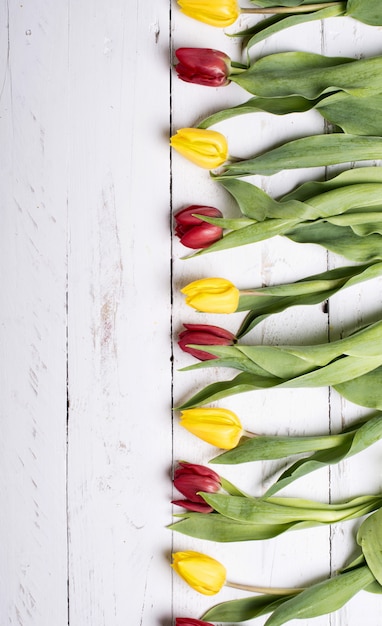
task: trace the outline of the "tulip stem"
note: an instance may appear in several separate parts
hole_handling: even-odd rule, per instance
[[[327,7],[336,6],[343,4],[343,2],[339,1],[335,1],[333,2],[325,2],[318,4],[303,5],[292,8],[290,7],[281,7],[250,9],[245,9],[241,8],[240,11],[241,13],[250,14],[292,14],[299,13],[314,12]]]
[[[244,585],[237,583],[226,581],[225,584],[227,586],[233,588],[260,594],[279,595],[288,595],[297,594],[305,590],[305,588],[288,588],[266,587],[261,587],[248,585]]]

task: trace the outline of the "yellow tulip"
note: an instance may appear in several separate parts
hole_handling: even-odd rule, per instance
[[[201,553],[193,551],[187,551],[174,553],[172,567],[193,589],[205,595],[214,595],[218,593],[224,585],[226,578],[226,569],[222,564],[211,557]]]
[[[195,164],[206,169],[213,169],[218,167],[224,163],[228,157],[228,146],[226,138],[220,133],[216,131],[194,128],[184,128],[177,131],[177,134],[171,137],[170,141],[170,145],[182,155]]]
[[[197,280],[185,286],[181,291],[186,297],[186,304],[201,312],[212,313],[231,313],[236,311],[238,307],[240,292],[231,282],[223,278],[207,278]]]
[[[180,7],[182,12],[188,16],[204,23],[219,27],[226,27],[231,25],[236,21],[240,14],[240,10],[236,0],[178,0],[178,4]]]
[[[206,442],[223,449],[231,449],[237,446],[243,433],[243,429],[240,421],[236,414],[228,409],[220,408],[195,408],[186,410],[181,413],[181,419],[180,424],[190,432]]]

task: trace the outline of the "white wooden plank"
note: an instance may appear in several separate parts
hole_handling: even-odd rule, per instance
[[[70,626],[140,624],[149,626],[171,612],[170,569],[164,550],[170,548],[171,533],[164,526],[169,522],[168,475],[171,465],[171,412],[170,311],[169,150],[166,137],[169,115],[168,46],[168,7],[152,3],[114,1],[111,5],[100,1],[72,4],[70,20],[70,51],[71,131],[69,188],[70,238],[69,281],[69,384],[70,406],[69,432]]]
[[[0,261],[2,281],[1,332],[1,423],[2,427],[0,484],[2,509],[0,520],[1,549],[0,568],[0,611],[2,623],[17,625],[67,624],[66,473],[66,284],[67,224],[65,175],[67,164],[67,2],[58,5],[2,2],[0,7],[1,41],[0,79],[1,189],[1,232]]]

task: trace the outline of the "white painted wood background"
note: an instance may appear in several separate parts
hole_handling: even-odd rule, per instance
[[[170,72],[171,49],[182,46],[215,46],[240,61],[240,46],[218,30],[185,17],[170,0],[91,0],[0,0],[1,278],[0,626],[171,626],[175,616],[198,617],[216,601],[241,595],[226,588],[215,599],[201,597],[170,572],[171,550],[196,549],[210,554],[225,563],[231,580],[264,585],[299,585],[323,578],[343,565],[352,554],[356,523],[293,533],[268,542],[222,545],[185,538],[164,528],[172,521],[171,467],[175,459],[206,463],[216,452],[181,429],[170,406],[222,373],[212,370],[190,374],[177,370],[192,361],[174,343],[172,364],[171,328],[175,339],[183,323],[203,320],[237,330],[241,316],[201,316],[186,308],[178,289],[192,279],[215,275],[225,276],[241,287],[290,281],[344,262],[316,246],[300,246],[281,239],[199,259],[181,260],[184,249],[170,237],[170,213],[190,204],[210,204],[230,211],[229,201],[207,174],[175,154],[170,162],[169,134],[214,110],[245,100],[247,95],[234,85],[218,90],[182,83]],[[336,431],[366,412],[324,389],[257,392],[220,403],[238,413],[246,427],[258,432],[303,434]],[[382,305],[382,282],[376,281],[334,297],[326,314],[321,306],[293,310],[263,323],[250,337],[263,342],[323,341],[379,316]],[[358,57],[381,53],[382,31],[339,18],[289,30],[256,47],[255,57],[275,51],[295,49]],[[381,446],[377,445],[359,457],[300,481],[293,492],[319,499],[334,500],[381,489]],[[232,153],[243,157],[280,140],[324,130],[317,113],[278,119],[260,114],[223,124]],[[303,626],[382,626],[381,597],[361,593],[337,614],[299,622]],[[222,474],[258,496],[281,463],[267,463],[220,470]],[[310,178],[324,176],[322,170],[288,172],[254,181],[275,196]]]

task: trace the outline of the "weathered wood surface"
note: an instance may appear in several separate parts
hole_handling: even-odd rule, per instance
[[[185,373],[177,370],[192,361],[175,344],[182,322],[203,321],[236,330],[241,316],[206,316],[188,310],[178,290],[193,278],[223,275],[242,287],[290,281],[343,262],[315,246],[301,246],[282,239],[197,259],[181,260],[184,252],[178,241],[171,242],[170,212],[194,203],[232,209],[227,198],[208,175],[169,150],[168,134],[219,108],[245,100],[246,95],[234,85],[218,90],[182,83],[169,71],[174,48],[181,46],[219,47],[239,61],[241,48],[222,32],[181,15],[175,3],[147,1],[19,2],[0,1],[1,270],[1,409],[0,624],[31,626],[155,626],[170,626],[176,615],[197,617],[217,599],[201,597],[170,573],[171,550],[194,549],[206,552],[225,563],[231,580],[266,585],[301,585],[327,576],[345,563],[352,549],[355,524],[311,530],[256,544],[217,545],[172,534],[165,527],[172,519],[171,469],[173,461],[207,462],[215,451],[182,430],[170,406],[222,373],[215,370]],[[219,403],[236,411],[247,428],[266,433],[320,433],[338,429],[365,413],[326,389],[256,392]],[[328,311],[320,305],[292,311],[266,321],[250,337],[268,343],[326,340],[378,316],[381,309],[382,283],[377,281],[332,298]],[[255,57],[279,50],[300,49],[335,55],[365,56],[380,53],[381,31],[342,18],[294,29],[257,46]],[[380,490],[380,445],[359,457],[301,481],[293,492],[328,501]],[[233,154],[243,156],[286,138],[322,131],[324,123],[317,113],[278,119],[260,114],[223,124]],[[369,625],[382,625],[381,597],[361,593],[337,614],[298,624],[358,626],[367,613]],[[221,474],[258,495],[282,464],[268,463],[221,469]],[[275,197],[307,178],[323,176],[324,172],[305,170],[255,180]],[[234,597],[241,592],[222,590],[218,600]]]

